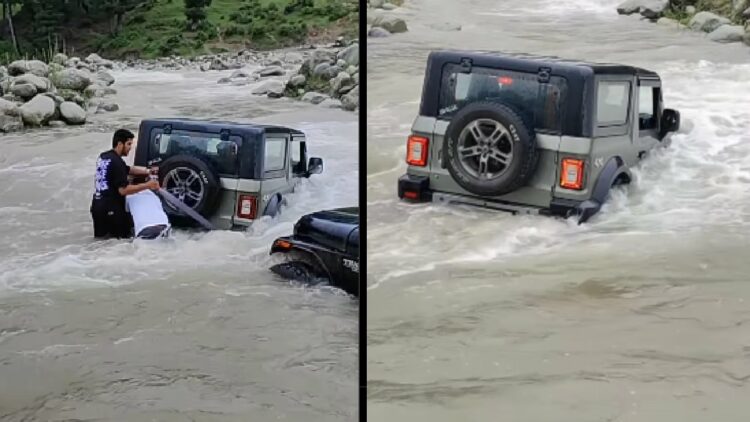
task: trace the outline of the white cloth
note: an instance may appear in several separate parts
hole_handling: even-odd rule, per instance
[[[151,190],[145,190],[138,193],[126,196],[126,206],[133,218],[135,235],[137,236],[144,228],[157,225],[166,225],[170,227],[168,218],[162,207],[161,199]]]

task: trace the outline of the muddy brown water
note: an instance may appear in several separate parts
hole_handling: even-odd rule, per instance
[[[367,172],[368,239],[368,417],[375,421],[621,421],[746,421],[750,374],[750,265],[747,258],[750,211],[750,48],[741,44],[722,45],[710,42],[701,34],[668,28],[615,13],[616,0],[474,0],[464,1],[412,0],[394,13],[406,19],[410,32],[382,39],[368,39]],[[418,108],[427,53],[440,48],[499,50],[633,64],[658,71],[662,75],[666,105],[682,112],[682,128],[670,149],[654,154],[637,169],[634,181],[586,225],[538,216],[516,216],[461,207],[399,203],[396,194],[396,180],[405,170],[405,141]],[[462,31],[446,30],[457,23]]]
[[[349,421],[357,419],[359,303],[335,289],[294,285],[268,272],[270,243],[277,237],[291,233],[293,223],[303,214],[322,209],[357,205],[357,114],[327,109],[285,99],[275,100],[249,95],[252,86],[238,87],[215,84],[226,72],[164,72],[130,70],[114,73],[118,94],[112,99],[122,107],[118,113],[94,116],[86,126],[0,136],[0,240],[0,421],[102,420],[111,421],[225,421],[270,420]],[[114,129],[124,126],[136,132],[140,119],[171,116],[219,119],[289,125],[307,132],[310,155],[323,157],[326,171],[303,182],[279,217],[261,220],[248,232],[175,233],[171,242],[151,244],[122,241],[93,241],[89,209],[93,185],[95,156],[109,147]]]

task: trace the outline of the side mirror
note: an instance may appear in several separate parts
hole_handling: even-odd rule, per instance
[[[680,115],[678,111],[671,109],[665,109],[662,114],[661,119],[661,135],[663,136],[670,132],[675,132],[679,130],[680,126]]]
[[[308,164],[307,177],[308,177],[313,174],[319,174],[323,172],[323,161],[321,158],[315,157],[311,157],[309,160]]]

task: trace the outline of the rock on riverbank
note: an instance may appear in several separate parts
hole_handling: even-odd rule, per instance
[[[750,46],[750,0],[707,0],[696,2],[685,1],[665,0],[626,0],[617,7],[617,12],[624,15],[639,14],[648,19],[665,26],[688,29],[698,32],[703,32],[709,40],[721,43],[743,42]],[[702,7],[708,10],[698,10],[696,6]]]
[[[57,126],[54,122],[62,122],[72,125],[85,123],[88,110],[98,103],[90,100],[116,93],[113,88],[108,88],[116,81],[107,70],[114,68],[115,63],[92,54],[82,60],[76,57],[69,58],[63,54],[56,54],[49,64],[38,60],[18,60],[10,63],[7,68],[0,65],[0,132],[11,132],[30,127]],[[97,106],[93,112],[103,111]]]

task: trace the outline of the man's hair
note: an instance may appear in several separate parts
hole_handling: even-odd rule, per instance
[[[116,148],[119,143],[124,143],[131,139],[134,139],[135,135],[131,131],[124,129],[118,129],[114,134],[112,142],[112,148]]]

